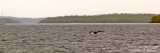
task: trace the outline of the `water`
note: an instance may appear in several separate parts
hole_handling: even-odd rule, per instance
[[[5,53],[61,53],[67,53],[71,52],[76,53],[82,52],[80,53],[91,53],[89,52],[98,53],[100,52],[105,53],[159,53],[160,51],[158,48],[160,45],[159,41],[160,39],[160,25],[157,23],[151,24],[153,23],[39,23],[35,24],[35,23],[22,24],[16,23],[18,24],[7,24],[0,27],[1,30],[2,50]],[[93,31],[106,31],[104,32],[103,32],[95,34],[91,34],[88,32]],[[44,26],[39,26],[42,25]]]
[[[139,24],[141,25],[144,24],[148,24],[146,25],[151,24],[160,24],[160,23],[7,23],[4,25],[130,25],[130,24],[132,25],[137,24],[135,25]]]

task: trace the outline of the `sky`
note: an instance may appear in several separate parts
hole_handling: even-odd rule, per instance
[[[8,16],[23,17],[35,17],[33,18],[42,17],[53,17],[57,16],[74,15],[95,15],[100,14],[117,13],[153,13],[160,14],[160,0],[0,0],[0,12],[4,11],[3,12],[4,16]]]

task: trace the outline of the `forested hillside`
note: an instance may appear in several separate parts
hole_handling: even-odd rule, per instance
[[[14,18],[12,19],[18,20],[22,23],[38,23],[40,21],[44,19],[45,18]]]
[[[8,18],[0,18],[0,22],[7,23],[20,23],[20,21]]]
[[[150,23],[160,23],[160,15],[156,15],[158,16],[153,16]]]
[[[22,23],[37,23],[45,18],[33,18],[27,17],[29,18],[19,17],[7,16],[2,16],[4,17],[2,18],[15,20]]]
[[[97,15],[93,15],[85,16],[87,15],[81,16],[76,15],[72,16],[63,16],[53,17],[49,17],[45,19],[40,21],[39,23],[146,23],[150,22],[152,17],[156,15],[157,14],[129,14],[125,13],[127,14],[109,14]]]

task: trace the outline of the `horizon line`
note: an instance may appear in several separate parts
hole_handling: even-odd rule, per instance
[[[83,15],[61,15],[61,16],[95,16],[95,15],[111,15],[111,14],[157,14],[157,15],[160,14],[160,13],[103,13],[103,14],[90,14],[90,15],[83,14]],[[28,17],[22,17],[22,16],[4,16],[3,13],[2,14],[0,17],[17,17],[17,18],[47,18],[47,17],[60,17],[60,16],[31,17],[31,16],[28,16]],[[2,11],[3,12],[3,11]]]

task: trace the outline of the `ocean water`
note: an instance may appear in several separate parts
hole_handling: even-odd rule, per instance
[[[160,53],[160,48],[159,50],[160,44],[160,25],[157,23],[37,23],[39,24],[31,23],[21,24],[17,23],[13,24],[6,23],[8,24],[2,25],[0,26],[0,30],[1,38],[0,36],[1,41],[0,43],[2,50],[0,50],[0,53]],[[91,34],[90,32],[93,31],[103,31],[105,32],[100,32],[96,34]]]
[[[150,24],[148,25],[152,24],[150,25],[154,24],[152,25],[157,24],[155,25],[159,24],[160,24],[160,23],[7,23],[4,25],[129,25],[127,24],[132,25],[136,25],[134,24],[138,25],[141,24],[139,25],[143,24],[141,25],[148,24],[146,25]]]

